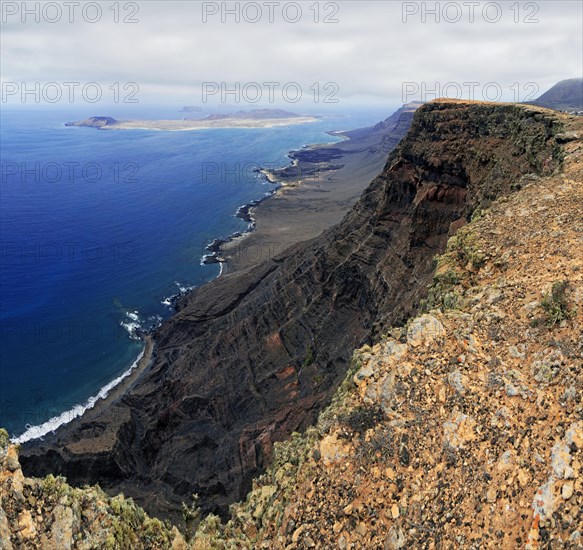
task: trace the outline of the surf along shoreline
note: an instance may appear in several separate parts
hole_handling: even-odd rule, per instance
[[[20,435],[10,439],[14,443],[21,444],[41,439],[45,436],[69,424],[82,416],[100,411],[103,407],[107,407],[132,388],[141,374],[145,373],[155,360],[155,345],[151,335],[144,332],[139,335],[144,344],[144,348],[133,363],[119,376],[101,388],[98,393],[92,396],[82,403],[40,424],[29,427]]]
[[[355,149],[362,148],[362,140],[352,138],[349,131],[327,131],[326,133],[342,141],[312,144],[288,152],[289,164],[276,169],[267,169],[258,167],[255,171],[269,183],[278,186],[258,198],[239,207],[234,215],[248,223],[248,227],[225,237],[218,237],[206,246],[207,253],[200,260],[204,264],[220,263],[220,271],[216,278],[209,280],[207,284],[233,270],[250,268],[263,262],[267,258],[249,253],[249,249],[258,244],[249,238],[256,235],[261,243],[266,237],[270,244],[279,245],[279,251],[315,236],[324,229],[338,222],[351,207],[347,202],[346,189],[339,193],[338,188],[345,188],[347,182],[355,177],[354,165],[362,163],[362,157],[353,154]],[[29,428],[21,435],[12,439],[15,443],[42,442],[43,437],[69,425],[82,417],[89,419],[98,415],[131,390],[136,383],[152,366],[156,358],[156,345],[153,338],[156,327],[135,332],[144,343],[144,348],[129,368],[85,402],[43,423]],[[313,211],[310,190],[326,185],[326,191],[333,196],[337,193],[336,216],[329,217],[302,233],[306,218],[323,217]],[[268,226],[286,210],[290,210],[288,205],[278,201],[287,195],[291,196],[292,203],[290,229],[287,235],[276,235],[269,228],[265,229],[263,223]],[[362,180],[352,194],[351,202],[355,202],[374,175],[382,169],[386,155],[382,155],[368,173],[358,175]],[[195,289],[189,288],[166,299],[166,303],[172,308],[171,317],[177,313],[177,304]],[[352,161],[352,167],[344,171],[344,177],[337,177],[346,166],[333,164],[339,160]],[[302,153],[310,155],[310,160],[303,161]],[[258,228],[257,215],[261,215],[261,222]],[[301,201],[301,195],[308,195],[307,200]],[[333,151],[334,162],[329,162]],[[263,215],[263,209],[270,210]]]
[[[349,141],[351,138],[340,131],[334,130],[324,132],[333,137],[341,138],[342,141],[322,143],[308,144],[299,149],[290,150],[287,155],[289,161],[287,165],[270,169],[259,166],[252,171],[259,175],[266,183],[277,186],[260,197],[238,207],[235,216],[248,223],[247,229],[234,232],[228,236],[216,238],[205,247],[208,254],[204,254],[201,260],[201,264],[220,264],[221,270],[218,277],[226,274],[234,268],[240,267],[233,256],[244,254],[245,240],[258,230],[256,214],[261,211],[257,209],[269,199],[278,199],[286,192],[302,186],[309,175],[313,176],[313,169],[294,156],[308,150],[316,155],[318,151],[324,151],[335,146],[343,141]],[[252,261],[244,267],[252,267],[267,258],[258,257],[256,261]],[[281,251],[291,245],[296,243],[290,241],[281,247]],[[184,295],[186,293],[181,293],[173,297],[173,303]],[[297,224],[301,225],[301,219],[298,219]],[[332,169],[327,166],[323,171]]]
[[[23,444],[36,441],[42,441],[43,437],[65,427],[84,415],[88,419],[94,414],[98,414],[131,390],[140,377],[152,366],[156,357],[155,343],[153,338],[153,334],[158,325],[146,329],[137,329],[134,334],[144,343],[144,347],[132,364],[121,374],[83,402],[42,423],[26,427],[24,432],[17,436],[11,437],[11,441],[16,444]],[[279,185],[260,197],[238,207],[235,216],[248,223],[248,227],[244,230],[235,232],[225,237],[218,237],[206,246],[208,253],[202,256],[201,263],[205,265],[220,263],[220,270],[219,275],[203,284],[208,284],[228,272],[228,261],[221,256],[222,250],[225,245],[236,241],[240,242],[249,234],[257,229],[252,209],[257,207],[285,187],[283,183],[272,180],[265,169],[257,168],[254,172],[262,174],[267,183]],[[171,317],[177,313],[176,309],[178,301],[193,291],[196,287],[189,287],[163,300],[172,310]]]
[[[27,425],[23,433],[11,437],[11,441],[16,444],[23,444],[36,441],[42,441],[43,437],[65,427],[85,415],[88,419],[92,414],[99,413],[107,408],[125,394],[129,392],[136,382],[151,366],[156,358],[155,343],[153,337],[157,325],[147,329],[137,329],[133,334],[144,343],[144,347],[132,364],[121,374],[83,402],[42,423],[31,426]],[[219,237],[213,240],[206,248],[209,253],[202,256],[201,263],[205,265],[220,263],[220,273],[214,278],[203,284],[208,284],[225,274],[228,270],[228,263],[220,256],[223,246],[231,242],[244,239],[246,235],[257,229],[251,210],[276,194],[284,186],[280,184],[276,188],[269,191],[262,196],[238,207],[235,216],[249,223],[246,229],[234,233],[226,237]],[[172,309],[171,317],[177,313],[177,303],[196,288],[189,287],[171,296],[162,301]],[[263,169],[258,168],[255,172],[262,173],[268,183],[277,184],[266,176]]]

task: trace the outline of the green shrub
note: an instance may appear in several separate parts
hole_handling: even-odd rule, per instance
[[[315,361],[315,357],[314,352],[311,346],[309,346],[306,353],[302,366],[302,368],[305,368],[309,366]]]
[[[44,494],[46,498],[51,498],[56,500],[63,496],[67,495],[72,491],[71,486],[67,485],[65,477],[58,476],[56,477],[50,474],[41,481],[41,487]]]
[[[363,434],[368,430],[375,427],[383,418],[383,411],[379,406],[371,405],[364,405],[356,408],[346,413],[342,413],[339,417],[340,423],[344,424],[354,433]]]
[[[4,449],[8,447],[9,441],[9,436],[8,432],[4,429],[0,428],[0,449]]]
[[[566,295],[569,285],[569,281],[553,282],[551,292],[545,296],[541,302],[541,306],[545,313],[547,326],[551,328],[560,323],[572,319],[576,312],[575,309],[570,309]]]

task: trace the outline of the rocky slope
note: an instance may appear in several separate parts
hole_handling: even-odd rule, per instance
[[[311,241],[297,245],[250,271],[231,274],[196,290],[179,304],[179,312],[156,331],[156,361],[124,396],[106,410],[95,409],[45,440],[26,445],[21,458],[26,475],[64,474],[74,484],[99,482],[109,493],[123,491],[157,514],[171,514],[193,493],[198,493],[204,510],[226,511],[228,504],[245,495],[254,477],[268,465],[274,443],[309,426],[330,399],[349,368],[353,348],[379,339],[390,326],[402,323],[416,310],[434,273],[433,255],[443,251],[449,234],[461,227],[474,211],[511,192],[536,175],[550,175],[561,165],[561,143],[572,138],[562,133],[569,117],[541,109],[514,105],[436,101],[418,109],[407,137],[392,153],[382,174],[375,179],[343,222]],[[425,407],[425,390],[419,389],[420,401],[412,411]],[[406,381],[411,392],[417,387],[412,378]],[[402,440],[410,455],[414,447]]]
[[[84,550],[99,548],[104,549],[150,550],[159,549],[186,550],[187,546],[183,537],[177,529],[149,517],[130,499],[125,499],[122,495],[111,498],[97,487],[73,488],[66,483],[64,479],[51,476],[41,479],[24,477],[19,463],[17,447],[8,443],[8,436],[4,430],[0,430],[0,550],[12,550],[16,548],[51,550],[69,550],[73,548]]]
[[[194,548],[363,548],[574,549],[583,548],[583,217],[583,120],[569,123],[564,170],[548,178],[526,177],[516,180],[517,194],[496,200],[449,240],[445,253],[437,258],[437,268],[423,312],[401,328],[390,329],[371,347],[367,345],[355,352],[349,374],[314,428],[275,446],[273,465],[257,480],[245,503],[233,506],[232,520],[224,526],[211,517],[199,528]]]

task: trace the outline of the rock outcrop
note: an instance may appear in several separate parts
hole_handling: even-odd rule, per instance
[[[19,462],[17,446],[9,444],[7,432],[0,429],[0,550],[11,550],[19,548],[46,550],[86,550],[98,548],[108,549],[149,550],[153,549],[186,550],[187,546],[184,538],[177,529],[149,517],[130,499],[126,499],[121,495],[111,498],[97,487],[73,488],[67,484],[63,478],[49,476],[43,479],[28,478],[23,475]]]
[[[82,120],[78,121],[70,122],[65,123],[65,126],[91,127],[96,128],[102,128],[108,126],[114,126],[119,123],[117,120],[111,117],[107,116],[94,116],[87,119]]]
[[[245,495],[253,479],[268,466],[274,443],[311,426],[348,371],[353,348],[379,339],[389,327],[405,323],[425,297],[435,269],[434,256],[443,251],[449,235],[499,196],[507,196],[531,180],[554,173],[561,164],[562,148],[557,139],[568,117],[542,109],[508,104],[435,101],[417,110],[409,134],[391,154],[382,174],[375,179],[343,221],[314,240],[297,245],[252,270],[230,274],[192,292],[178,303],[178,313],[155,332],[156,361],[128,392],[107,409],[89,412],[52,436],[25,446],[20,460],[27,475],[63,474],[74,484],[99,482],[109,493],[122,491],[156,514],[172,514],[193,493],[198,493],[203,509],[226,513],[228,504]],[[401,406],[402,382],[388,380],[383,390],[386,410]],[[415,460],[414,447],[401,437],[397,445],[403,463]],[[463,240],[461,253],[470,267],[480,263],[480,254]],[[459,415],[450,417],[452,434],[458,425],[470,434],[473,424]],[[452,437],[454,452],[473,441],[465,436]],[[420,387],[420,401],[411,393],[412,407],[423,408],[425,395]],[[420,336],[419,353],[424,353],[426,340]],[[411,391],[416,382],[412,377],[405,382]]]

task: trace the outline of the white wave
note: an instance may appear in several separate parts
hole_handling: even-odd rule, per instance
[[[175,282],[176,286],[177,286],[180,293],[185,293],[195,288],[195,286],[184,286],[177,282]]]
[[[162,324],[163,318],[161,315],[153,315],[148,318],[148,329],[149,331],[153,330],[158,327]]]
[[[207,264],[205,263],[207,259],[214,256],[214,253],[208,253],[210,254],[205,254],[201,257],[200,264],[201,266],[205,266]]]
[[[141,351],[138,357],[130,367],[124,373],[102,388],[97,395],[91,397],[83,404],[77,405],[59,415],[54,417],[40,425],[27,427],[26,431],[21,435],[12,439],[12,443],[21,444],[28,441],[40,438],[54,431],[59,427],[70,422],[81,415],[88,410],[94,407],[97,402],[101,399],[105,399],[111,390],[127,377],[128,377],[144,356],[144,350]]]
[[[165,298],[160,303],[166,306],[171,307],[175,304],[174,303],[178,296],[196,288],[196,285],[187,286],[183,285],[177,281],[174,282],[178,290],[178,293],[171,296]],[[201,265],[205,265],[202,263],[201,261]]]
[[[143,328],[139,318],[138,311],[134,312],[126,312],[126,315],[130,321],[120,322],[120,326],[122,326],[127,331],[129,335],[132,340],[141,340],[137,333],[138,330]]]

